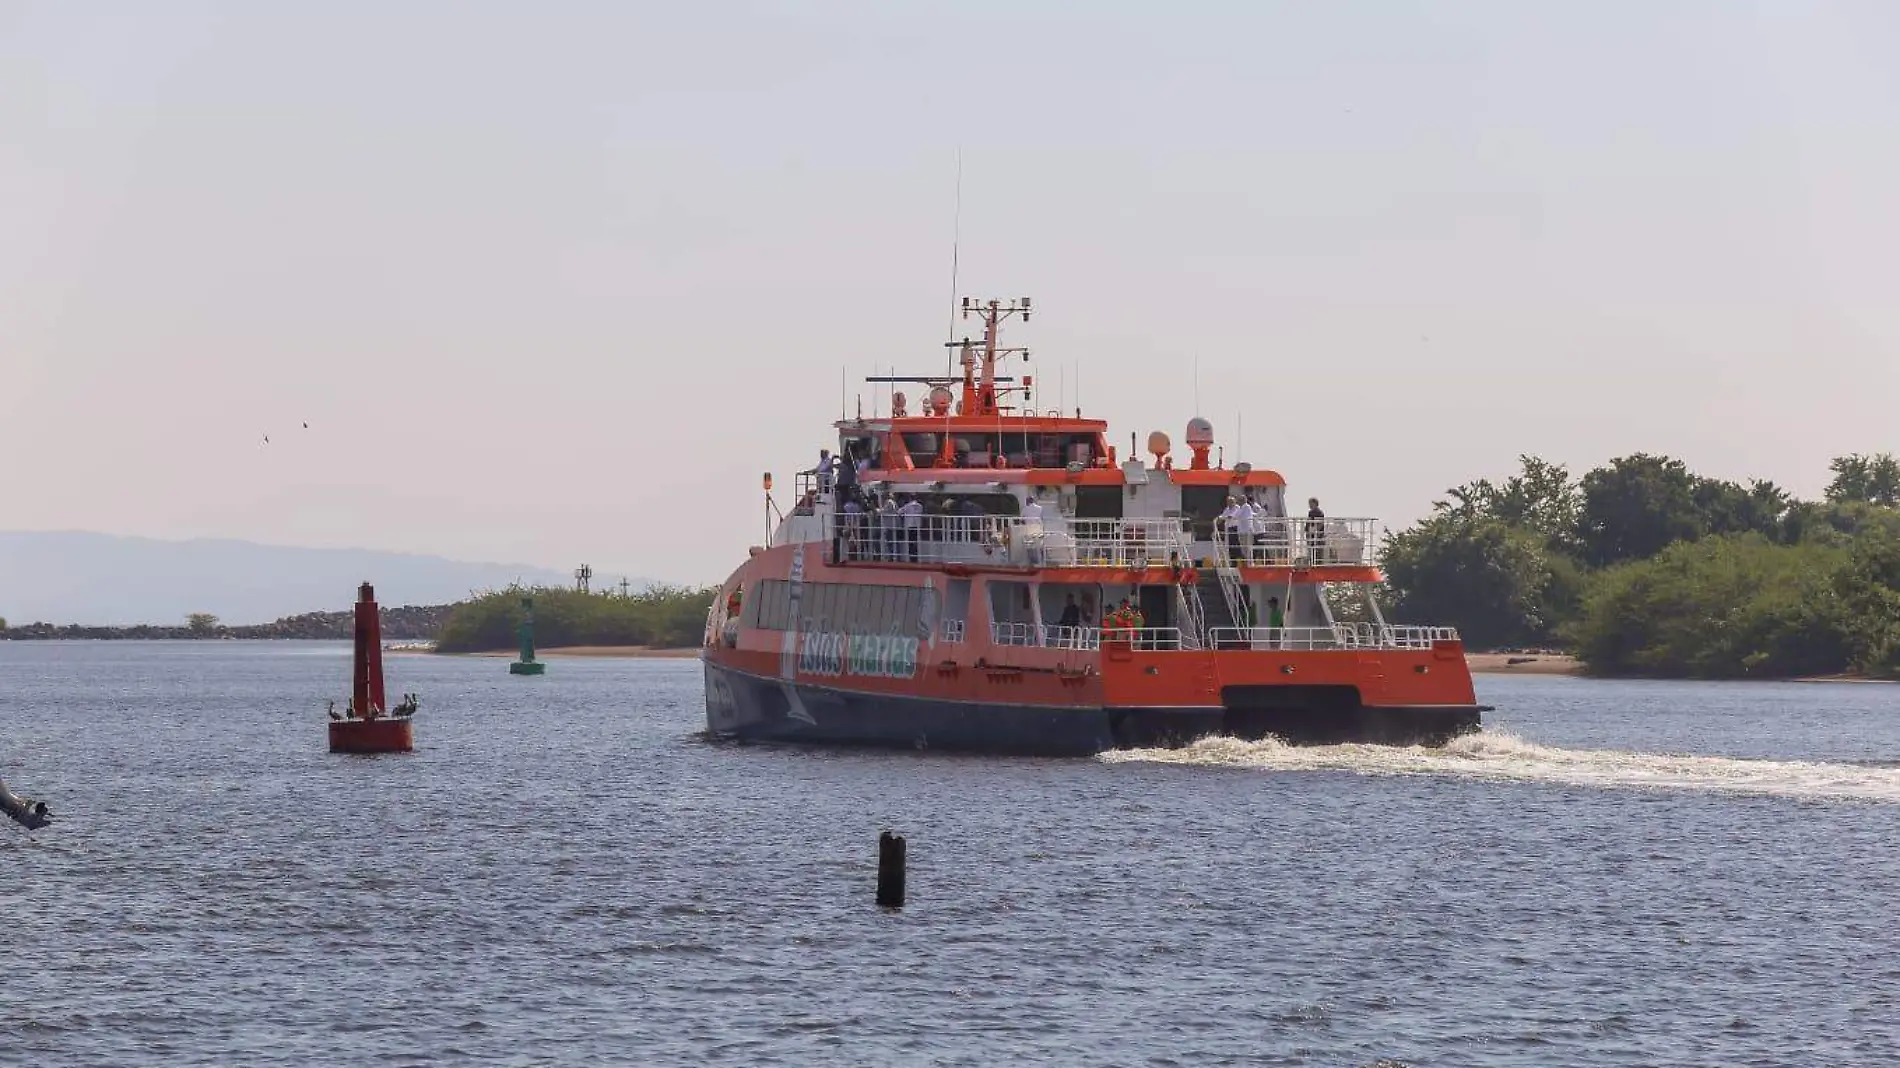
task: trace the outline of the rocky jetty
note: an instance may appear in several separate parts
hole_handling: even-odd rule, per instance
[[[38,622],[0,628],[0,640],[349,640],[352,636],[353,619],[350,611],[304,613],[263,624],[230,626],[220,624],[176,625],[95,626]],[[433,640],[450,613],[451,605],[385,607],[380,610],[382,636],[388,640],[414,641]]]

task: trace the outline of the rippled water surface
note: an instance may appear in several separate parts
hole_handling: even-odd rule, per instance
[[[1072,762],[709,746],[699,740],[701,682],[695,661],[555,661],[543,679],[511,678],[500,660],[393,656],[390,690],[420,692],[419,752],[406,757],[338,758],[325,753],[322,702],[347,686],[346,647],[295,643],[0,643],[0,779],[50,802],[61,822],[32,835],[2,823],[0,1063],[33,1065],[546,1063],[1324,1065],[1887,1064],[1900,1045],[1900,686],[1614,683],[1535,677],[1480,679],[1495,728],[1440,752],[1206,742],[1193,749]],[[871,905],[876,833],[887,827],[910,836],[912,905],[893,915]]]

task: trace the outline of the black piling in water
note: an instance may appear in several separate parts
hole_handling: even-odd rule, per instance
[[[0,811],[31,831],[45,826],[53,820],[44,802],[35,802],[12,793],[6,786],[4,781],[0,781]],[[902,893],[900,873],[899,891],[900,899]]]
[[[880,836],[877,887],[877,905],[888,908],[900,908],[904,906],[906,895],[906,867],[907,845],[904,837],[885,831]]]

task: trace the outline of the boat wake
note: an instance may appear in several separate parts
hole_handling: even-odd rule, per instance
[[[1244,768],[1284,771],[1341,771],[1369,775],[1417,775],[1493,781],[1549,783],[1601,788],[1686,790],[1783,797],[1900,802],[1900,768],[1877,763],[1811,762],[1560,748],[1532,743],[1507,732],[1485,732],[1461,737],[1440,748],[1349,745],[1293,747],[1273,739],[1249,741],[1228,737],[1206,737],[1184,748],[1120,750],[1101,754],[1104,761]]]

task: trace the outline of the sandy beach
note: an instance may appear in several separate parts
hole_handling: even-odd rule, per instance
[[[1468,653],[1466,657],[1470,672],[1477,674],[1581,675],[1582,669],[1576,658],[1563,654],[1492,653]]]

